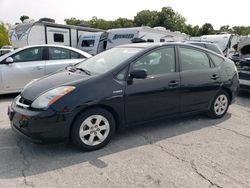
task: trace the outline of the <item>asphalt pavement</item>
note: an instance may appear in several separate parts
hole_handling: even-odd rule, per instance
[[[250,93],[245,92],[240,94],[235,103],[231,105],[227,114],[221,119],[214,120],[209,118],[204,115],[197,115],[189,117],[170,119],[146,124],[130,128],[117,133],[108,146],[100,150],[92,152],[83,152],[78,150],[68,142],[59,144],[41,145],[35,144],[18,136],[11,130],[9,121],[7,115],[7,107],[16,95],[8,95],[0,96],[0,188],[45,187],[61,188],[78,187],[84,188],[107,187],[127,187],[131,188],[136,187],[167,187],[171,188],[178,187],[202,188],[207,187],[250,187]]]

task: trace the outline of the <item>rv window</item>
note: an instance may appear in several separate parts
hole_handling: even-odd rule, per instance
[[[65,59],[70,59],[70,50],[61,48],[49,47],[49,60]]]
[[[59,42],[63,43],[64,41],[64,36],[65,35],[61,34],[54,33],[54,42]]]
[[[160,42],[165,42],[165,39],[160,39]]]
[[[93,47],[95,42],[94,40],[83,40],[82,43],[82,45],[80,46],[85,47]]]
[[[147,39],[147,42],[154,42],[154,40],[152,39]]]

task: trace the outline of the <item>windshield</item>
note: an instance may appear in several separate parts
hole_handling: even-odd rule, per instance
[[[91,72],[91,74],[101,74],[107,72],[111,70],[140,51],[143,49],[141,48],[113,48],[113,49],[103,52],[84,61],[76,65],[77,69],[78,68],[84,69]]]

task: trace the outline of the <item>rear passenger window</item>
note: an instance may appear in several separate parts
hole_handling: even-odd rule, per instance
[[[71,59],[75,59],[86,58],[84,56],[76,52],[72,51],[70,52],[71,54]]]
[[[224,60],[224,59],[215,55],[211,54],[208,55],[210,56],[212,60],[215,65],[215,66],[219,66]]]
[[[193,70],[200,70],[209,69],[210,67],[210,61],[206,53],[205,53],[201,51],[196,50],[189,48],[180,47],[179,49],[180,53],[181,65],[181,69],[182,71]]]
[[[49,50],[49,60],[53,60],[66,59],[70,59],[70,50],[61,48],[56,48],[50,47]]]

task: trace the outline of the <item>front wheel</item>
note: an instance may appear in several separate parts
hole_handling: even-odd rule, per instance
[[[107,145],[113,135],[115,131],[115,121],[111,113],[104,109],[100,108],[95,108],[88,110],[79,115],[73,125],[71,131],[71,138],[74,144],[79,148],[86,151],[90,151],[99,149]]]
[[[229,106],[230,100],[228,93],[226,91],[222,91],[218,93],[214,99],[211,105],[210,109],[208,113],[209,117],[213,118],[217,119],[215,118],[220,118],[224,116],[225,115],[227,111]]]

